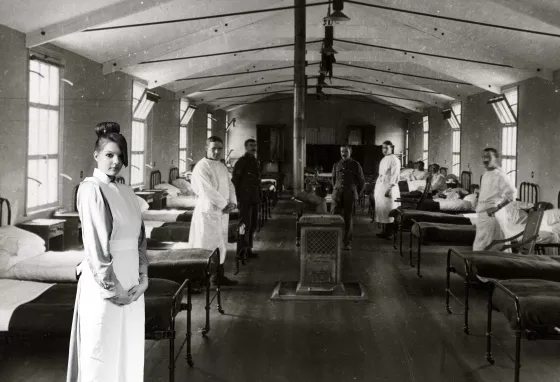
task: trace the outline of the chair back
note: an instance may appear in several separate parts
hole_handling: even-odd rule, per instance
[[[530,211],[528,217],[526,226],[522,236],[521,241],[526,243],[519,247],[519,252],[526,254],[534,254],[535,245],[540,228],[542,220],[544,215],[544,211],[540,210],[538,211]]]
[[[519,198],[518,200],[536,205],[539,200],[539,185],[529,182],[521,182],[519,189]]]
[[[427,198],[430,193],[432,184],[433,174],[430,174],[426,180],[426,186],[417,204],[416,209],[420,209],[420,207],[424,202]]]

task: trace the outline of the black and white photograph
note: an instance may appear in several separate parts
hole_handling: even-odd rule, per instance
[[[0,382],[560,382],[560,170],[556,161],[560,143],[560,0],[0,0]]]

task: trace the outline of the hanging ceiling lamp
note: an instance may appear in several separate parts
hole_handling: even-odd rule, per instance
[[[326,20],[333,22],[340,22],[349,21],[350,19],[349,17],[345,15],[342,11],[344,7],[344,0],[333,0],[333,8],[334,12],[326,17]]]

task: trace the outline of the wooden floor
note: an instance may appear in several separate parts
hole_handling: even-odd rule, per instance
[[[206,341],[196,332],[193,343],[194,368],[187,367],[183,354],[178,360],[176,381],[250,382],[255,381],[275,382],[409,381],[486,381],[490,382],[513,381],[513,363],[507,354],[514,355],[514,339],[501,314],[495,314],[494,331],[498,343],[494,346],[495,365],[490,367],[485,360],[485,307],[484,294],[475,292],[472,299],[471,336],[463,335],[461,309],[454,304],[454,315],[448,315],[444,308],[444,248],[427,248],[423,263],[423,279],[419,279],[388,242],[374,238],[375,227],[364,214],[357,217],[352,251],[343,253],[345,280],[359,280],[366,285],[369,302],[297,302],[268,300],[277,280],[297,280],[299,276],[298,254],[295,250],[295,232],[294,221],[288,201],[281,201],[274,211],[274,217],[259,234],[256,248],[262,257],[242,268],[238,278],[241,286],[225,290],[224,306],[226,313],[223,317],[213,310],[212,330]],[[65,376],[68,339],[41,341],[31,340],[8,345],[0,363],[0,381],[63,381]],[[560,381],[560,341],[524,342],[522,346],[522,381]],[[167,344],[163,342],[146,342],[145,381],[167,381]],[[195,296],[194,328],[203,326],[202,296]],[[180,338],[185,335],[185,312],[179,316]],[[456,277],[453,287],[459,292],[463,283]],[[225,271],[230,273],[234,265],[228,264]]]

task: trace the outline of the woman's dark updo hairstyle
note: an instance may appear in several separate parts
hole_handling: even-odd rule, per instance
[[[392,151],[393,154],[394,152],[395,146],[391,143],[393,142],[386,140],[388,141],[384,141],[383,144],[384,145],[391,147]]]
[[[96,125],[95,131],[98,137],[95,146],[95,151],[100,152],[109,140],[110,141],[116,143],[119,148],[121,152],[121,159],[124,166],[127,167],[128,165],[128,155],[127,142],[124,136],[120,132],[120,125],[115,122],[102,122]]]

